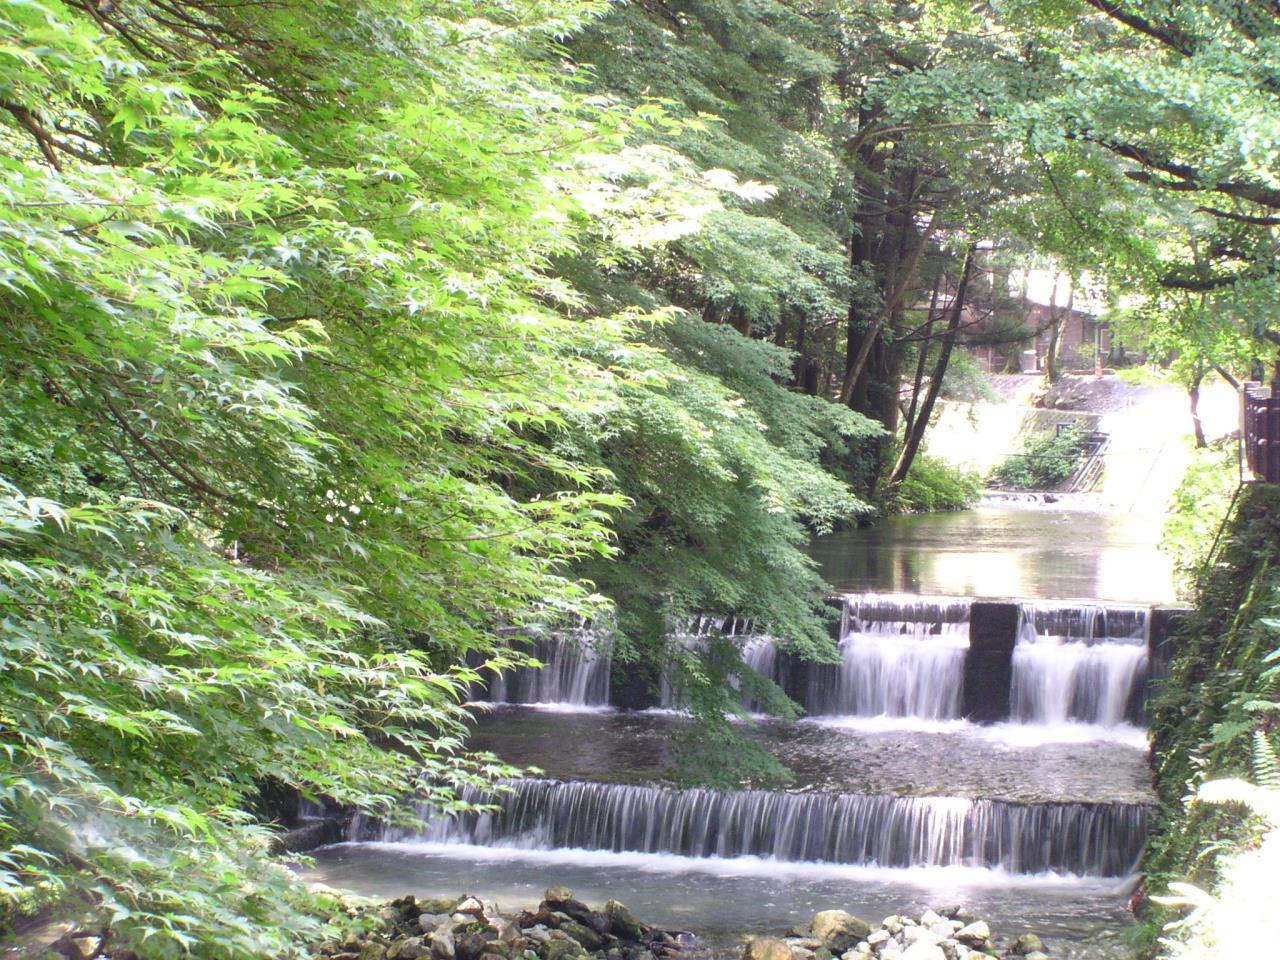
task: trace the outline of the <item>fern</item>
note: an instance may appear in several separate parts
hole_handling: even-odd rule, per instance
[[[1280,789],[1280,762],[1277,758],[1275,747],[1263,731],[1254,731],[1253,767],[1255,778],[1260,786],[1272,789]]]

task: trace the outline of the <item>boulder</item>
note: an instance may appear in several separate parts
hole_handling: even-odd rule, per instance
[[[461,933],[454,936],[456,960],[479,960],[482,954],[487,953],[487,938],[479,933]]]
[[[931,943],[926,940],[918,940],[909,946],[902,954],[902,960],[946,960],[946,955],[940,946],[935,943]]]
[[[930,909],[925,911],[919,919],[920,926],[931,927],[944,919],[940,914]]]
[[[960,943],[973,948],[982,948],[989,942],[991,935],[989,926],[985,921],[977,920],[963,927],[954,933],[954,939]]]
[[[431,950],[422,937],[411,937],[393,942],[387,950],[386,955],[387,960],[417,960],[430,954]]]
[[[782,940],[774,937],[754,937],[745,944],[741,960],[792,960],[792,954],[791,947]]]
[[[577,942],[570,939],[551,939],[541,945],[539,949],[539,956],[544,960],[567,960],[567,958],[585,957],[583,949]]]
[[[514,922],[521,928],[526,928],[531,926],[540,925],[550,928],[555,927],[558,923],[553,912],[546,910],[539,910],[535,912],[523,911],[514,918]]]
[[[361,947],[358,955],[360,960],[386,960],[386,948],[380,944],[372,941],[367,941]]]
[[[432,956],[438,960],[454,960],[456,950],[454,937],[450,931],[441,930],[433,932],[429,937]]]
[[[417,917],[417,921],[421,930],[425,934],[429,934],[440,928],[445,927],[451,923],[449,914],[423,912]]]
[[[1033,933],[1024,933],[1015,938],[1009,947],[1008,952],[1017,955],[1025,955],[1035,952],[1045,952],[1045,946],[1041,938]]]
[[[605,903],[604,912],[610,922],[609,932],[618,938],[634,941],[639,941],[643,939],[646,933],[646,927],[640,923],[627,907],[618,901],[611,899]]]
[[[868,923],[842,910],[829,910],[820,912],[814,916],[810,926],[810,931],[813,938],[821,942],[822,946],[836,953],[843,953],[868,936],[872,929]]]
[[[588,952],[599,950],[604,945],[604,941],[600,934],[584,924],[572,920],[568,920],[560,924],[559,930],[580,944]]]
[[[454,912],[456,904],[460,903],[459,899],[435,898],[426,898],[421,900],[417,901],[417,906],[421,912],[425,913],[449,915]]]
[[[480,899],[473,896],[468,896],[457,903],[454,907],[452,912],[455,914],[471,914],[477,916],[483,916],[485,912],[483,903]]]
[[[573,899],[573,891],[568,887],[556,885],[547,888],[544,893],[544,901],[551,904],[558,904],[569,901]]]
[[[536,924],[523,929],[524,936],[537,943],[545,942],[550,939],[550,930],[544,925],[540,924]]]

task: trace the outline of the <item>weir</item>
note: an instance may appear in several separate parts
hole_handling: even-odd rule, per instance
[[[352,839],[423,839],[431,842],[531,849],[562,849],[671,854],[696,858],[764,857],[782,861],[890,867],[957,866],[992,868],[1018,874],[1051,873],[1118,878],[1134,872],[1145,836],[1147,809],[1142,803],[1014,803],[978,799],[825,793],[799,794],[763,791],[684,790],[600,783],[529,779],[510,783],[510,792],[487,796],[471,790],[465,800],[496,805],[495,810],[432,818],[423,834],[388,831],[366,822],[352,824]]]
[[[714,636],[730,637],[740,646],[745,665],[776,683],[813,718],[888,718],[1052,725],[1078,723],[1104,727],[1142,723],[1147,685],[1168,655],[1166,639],[1181,613],[1175,609],[1118,604],[981,600],[889,594],[856,594],[843,597],[837,642],[840,664],[817,664],[799,660],[743,618],[701,616],[673,630],[675,640],[694,650]],[[628,686],[626,677],[611,677],[607,651],[584,630],[536,637],[534,654],[547,665],[541,669],[523,668],[493,679],[486,698],[500,703],[679,708],[681,694],[666,675],[658,676],[656,700],[645,682]],[[749,711],[758,705],[743,701]]]

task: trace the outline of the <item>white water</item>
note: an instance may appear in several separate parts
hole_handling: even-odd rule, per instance
[[[744,877],[884,881],[949,892],[964,888],[1041,887],[1103,891],[1119,895],[1132,888],[1132,878],[1088,877],[1051,872],[1025,874],[994,868],[963,866],[919,866],[907,868],[790,861],[758,856],[722,857],[694,857],[660,853],[641,853],[565,847],[547,849],[512,843],[486,845],[426,840],[402,840],[398,841],[350,841],[334,846],[433,856],[475,863],[503,863],[515,861],[545,865],[566,865],[620,869],[657,874],[701,873],[719,877]]]
[[[608,709],[610,660],[603,646],[605,641],[586,630],[575,630],[540,636],[534,642],[534,654],[544,665],[539,668],[526,667],[498,674],[489,682],[488,700],[498,703],[516,703],[547,708]]]
[[[816,862],[885,867],[989,867],[1030,874],[1053,872],[1098,876],[1123,876],[1133,871],[1145,836],[1146,808],[1138,803],[1019,803],[959,797],[911,797],[848,793],[789,793],[753,790],[672,789],[591,782],[526,779],[511,783],[507,792],[485,795],[470,789],[463,793],[469,804],[491,804],[490,809],[451,816],[430,816],[421,835],[390,831],[358,819],[352,823],[351,839],[391,839],[549,850],[573,848],[705,858],[762,857],[791,862]]]
[[[837,668],[816,665],[811,669],[806,706],[812,716],[872,718],[896,718],[908,722],[935,722],[953,720],[960,717],[965,658],[969,643],[968,617],[970,601],[950,598],[867,594],[846,597],[839,645],[842,661]]]
[[[1126,739],[1146,738],[1136,724],[1149,671],[1147,636],[1148,614],[1144,608],[1130,607],[1023,603],[1020,636],[1014,651],[1011,696],[1011,719],[1014,723],[1057,730],[1069,740],[1073,733],[1089,739],[1099,731]]]

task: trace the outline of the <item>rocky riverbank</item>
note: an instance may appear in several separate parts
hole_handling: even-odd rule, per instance
[[[965,913],[958,906],[926,911],[917,918],[903,915],[889,916],[876,927],[841,910],[821,911],[805,926],[793,928],[785,938],[757,937],[747,942],[743,954],[743,960],[892,960],[981,960],[986,957],[1017,958],[1021,960],[1050,960],[1041,938],[1033,933],[1024,933],[1008,940],[998,939],[985,921]]]
[[[362,932],[349,932],[343,940],[321,943],[314,952],[319,960],[661,960],[699,951],[695,933],[659,928],[639,921],[625,905],[611,899],[597,910],[574,898],[566,887],[550,887],[536,910],[503,914],[496,905],[474,897],[419,900],[410,895],[365,912],[372,921]],[[986,922],[951,906],[927,911],[918,917],[889,916],[876,926],[839,909],[819,912],[810,922],[791,929],[785,936],[757,936],[746,941],[741,952],[742,960],[981,960],[985,957],[1050,960],[1039,936],[1026,932],[1007,940],[995,936]]]

